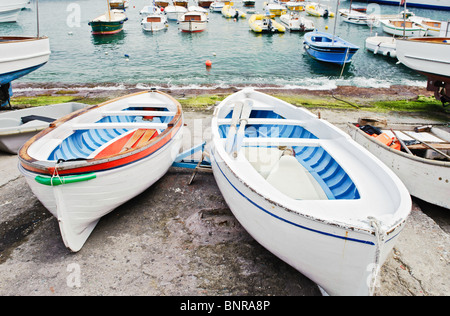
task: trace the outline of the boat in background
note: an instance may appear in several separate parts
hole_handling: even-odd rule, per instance
[[[198,0],[197,2],[199,6],[203,7],[204,8],[209,9],[211,4],[213,3],[213,0]]]
[[[156,5],[146,5],[148,6],[144,6],[143,9],[140,10],[140,15],[146,16],[148,15],[157,14],[161,14],[162,12],[160,7]]]
[[[114,10],[126,10],[126,7],[127,9],[129,5],[129,1],[125,0],[109,0],[110,9]]]
[[[263,8],[266,13],[266,15],[269,15],[273,18],[277,16],[280,16],[287,13],[287,9],[285,6],[278,3],[272,2],[270,2],[263,6]]]
[[[164,175],[173,163],[179,151],[182,141],[183,116],[180,103],[167,94],[153,90],[125,96],[77,111],[54,122],[49,127],[27,141],[19,152],[19,169],[33,192],[46,208],[57,218],[62,238],[66,247],[75,252],[80,250],[102,216],[144,191]]]
[[[307,14],[312,16],[319,17],[323,17],[325,18],[330,17],[334,17],[335,15],[330,9],[328,6],[318,3],[310,3],[304,7]]]
[[[17,154],[22,145],[32,137],[44,129],[49,127],[49,124],[62,117],[74,112],[87,106],[86,104],[70,102],[69,103],[57,104],[42,106],[38,106],[6,112],[0,112],[0,151],[12,154]]]
[[[246,13],[234,7],[232,2],[229,3],[231,4],[225,4],[221,10],[222,15],[227,18],[246,18]]]
[[[177,25],[178,24],[179,25],[179,29],[183,32],[190,32],[188,33],[200,32],[204,31],[207,27],[208,20],[206,14],[202,12],[196,11],[189,11],[185,13],[178,19]]]
[[[224,1],[219,1],[215,0],[217,1],[212,2],[210,6],[210,11],[215,12],[221,12],[222,8],[225,6],[226,2]],[[227,2],[229,3],[228,0]]]
[[[353,139],[378,158],[396,174],[403,182],[411,195],[438,206],[450,209],[450,155],[450,133],[442,127],[416,124],[412,125],[389,125],[385,122],[374,122],[360,119],[358,123],[347,123],[347,131]],[[402,150],[392,148],[391,143],[402,141],[405,146],[401,145]],[[381,143],[380,139],[385,140]],[[440,152],[448,157],[443,156]]]
[[[243,6],[248,7],[254,7],[255,5],[255,0],[244,0],[242,1],[243,5]]]
[[[159,14],[155,13],[156,14],[150,14],[144,17],[141,22],[142,27],[143,31],[154,32],[162,30],[167,29],[169,25],[168,24],[167,16],[163,14]]]
[[[429,9],[438,10],[450,10],[450,3],[449,1],[441,0],[407,0],[407,3],[409,7],[413,7]],[[403,1],[401,0],[371,0],[370,2],[374,3],[399,6]],[[357,1],[359,0],[355,0],[353,1]],[[366,2],[365,0],[363,1]]]
[[[188,4],[188,0],[173,0],[173,5],[176,6],[181,6],[186,8],[187,10]]]
[[[92,29],[92,35],[109,35],[116,34],[123,31],[124,22],[128,20],[126,14],[121,10],[109,10],[104,14],[99,16],[88,23]]]
[[[420,17],[416,16],[414,16],[410,18],[410,20],[418,24],[424,29],[425,35],[426,36],[433,36],[437,37],[439,36],[444,36],[445,37],[450,36],[450,30],[449,30],[446,22],[434,20],[427,18]],[[441,29],[444,34],[442,35],[441,34]],[[445,35],[445,34],[447,30],[447,35]]]
[[[22,9],[26,7],[29,2],[29,0],[5,0],[0,3],[0,23],[3,23],[16,22],[18,18],[19,14]]]
[[[180,6],[168,5],[164,10],[165,14],[166,14],[168,19],[178,21],[178,19],[180,19],[183,14],[187,12],[187,8]]]
[[[339,65],[343,65],[351,62],[354,54],[358,51],[359,47],[335,35],[328,33],[315,31],[304,34],[304,48],[308,55],[314,59],[320,61]]]
[[[236,218],[252,237],[265,248],[315,282],[329,295],[346,295],[351,296],[372,294],[379,270],[398,240],[412,207],[410,195],[400,179],[384,164],[350,138],[348,134],[306,110],[257,91],[247,88],[228,96],[215,109],[211,124],[211,164],[217,184],[226,202]]]
[[[421,25],[410,20],[398,19],[382,19],[380,21],[382,28],[385,33],[397,36],[415,37],[422,36],[426,35],[425,29]]]
[[[313,21],[302,16],[299,13],[292,11],[290,13],[286,14],[280,16],[280,20],[283,25],[290,31],[294,31],[307,32],[313,31],[315,28],[314,23]]]
[[[392,36],[376,36],[372,37],[368,37],[365,42],[365,46],[367,50],[372,51],[375,55],[378,54],[385,56],[391,57],[392,58],[396,58],[397,54],[396,53],[396,38]]]
[[[289,12],[290,11],[305,11],[305,5],[306,5],[304,1],[287,1],[289,2],[285,2],[285,5]]]
[[[286,29],[286,28],[275,20],[266,15],[260,14],[253,14],[250,18],[248,23],[249,23],[250,28],[253,32],[260,33],[276,33],[274,32],[284,33]]]
[[[167,0],[156,0],[155,3],[155,5],[161,8],[165,8],[166,7],[169,5],[169,1]]]
[[[435,98],[445,104],[450,102],[450,37],[443,38],[441,37],[419,37],[417,38],[397,39],[397,57],[400,62],[406,66],[426,76],[428,80],[427,85],[427,90],[434,91]]]
[[[12,92],[11,89],[11,82],[28,74],[38,69],[47,63],[51,54],[50,47],[50,42],[48,37],[30,37],[9,36],[5,37],[0,37],[0,107],[8,103]]]

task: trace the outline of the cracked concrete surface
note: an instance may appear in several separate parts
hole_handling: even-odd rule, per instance
[[[173,167],[158,183],[140,195],[103,217],[81,251],[74,254],[67,250],[62,243],[57,222],[34,196],[17,169],[17,156],[0,154],[0,295],[283,295],[287,296],[320,295],[317,286],[307,278],[274,256],[253,240],[232,215],[222,197],[211,174],[199,173],[191,186],[187,185],[191,172]],[[431,218],[423,212],[429,206],[415,202],[413,210],[395,248],[382,268],[375,295],[450,295],[449,251],[450,247],[449,232],[444,230]],[[208,120],[210,114],[188,113],[186,115],[188,127],[196,120]],[[208,128],[201,128],[191,134],[195,144],[209,133]],[[442,215],[448,219],[448,210],[441,210]],[[321,109],[323,118],[331,115]],[[72,278],[76,272],[81,276],[78,280]]]

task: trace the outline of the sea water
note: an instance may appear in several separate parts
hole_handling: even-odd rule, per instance
[[[262,86],[276,86],[285,88],[330,89],[339,85],[349,85],[365,87],[386,87],[398,85],[426,86],[425,77],[397,63],[397,59],[376,55],[365,49],[365,39],[376,34],[386,36],[380,28],[349,24],[338,18],[311,17],[304,12],[300,13],[313,21],[318,30],[333,33],[336,20],[336,34],[360,47],[351,64],[344,68],[323,63],[311,59],[303,49],[303,33],[292,32],[269,34],[257,34],[251,31],[248,22],[250,14],[237,20],[225,18],[220,12],[209,12],[207,30],[200,33],[183,33],[179,31],[176,21],[170,21],[166,30],[153,33],[142,31],[140,11],[145,5],[151,4],[151,0],[130,0],[123,32],[107,36],[93,36],[88,22],[107,11],[107,0],[39,0],[39,35],[49,36],[52,53],[49,62],[38,70],[16,81],[30,83],[115,85],[133,85],[144,88],[154,86],[230,87],[243,85]],[[0,24],[0,35],[37,35],[37,14],[34,0],[27,9],[22,11],[17,22]],[[450,18],[450,12],[423,9],[409,8],[415,15],[446,21]],[[381,14],[399,14],[404,7],[369,4],[370,11]],[[254,11],[262,13],[264,0],[257,0]],[[320,1],[336,10],[336,1]],[[349,8],[350,1],[341,1],[340,8]],[[236,0],[235,6],[244,11],[248,9]],[[212,67],[205,67],[205,60],[212,61]],[[364,1],[355,3],[359,5],[368,5]]]

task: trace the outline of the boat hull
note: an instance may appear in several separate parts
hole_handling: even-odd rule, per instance
[[[350,136],[357,142],[378,158],[396,174],[403,182],[411,195],[435,205],[450,209],[450,200],[449,196],[450,188],[450,162],[427,159],[411,155],[384,145],[362,131],[351,123],[347,123],[347,130]]]
[[[399,61],[409,68],[427,75],[432,75],[440,77],[446,82],[450,82],[450,38],[428,38],[424,39],[420,38],[414,38],[409,40],[397,39],[397,54]]]
[[[28,1],[29,0],[11,0],[7,1],[3,1],[3,2],[0,6],[0,23],[3,23],[16,22],[18,18],[20,11],[27,5]]]
[[[354,55],[358,50],[360,48],[335,36],[335,43],[336,44],[332,45],[332,41],[333,37],[329,34],[317,32],[306,33],[304,43],[304,48],[308,55],[314,59],[323,62],[340,65],[346,64],[351,62]]]
[[[0,84],[6,84],[27,74],[41,67],[47,63],[51,54],[49,40],[47,37],[38,38],[20,37],[0,37]]]
[[[365,42],[366,48],[367,50],[371,51],[375,54],[379,54],[385,56],[396,58],[396,39],[392,37],[382,37],[374,36],[376,37],[371,37],[367,38]]]
[[[397,36],[416,37],[424,36],[426,32],[420,25],[416,24],[414,26],[405,28],[396,26],[391,23],[387,20],[381,20],[381,22],[382,28],[385,33]]]
[[[95,35],[109,35],[116,34],[122,31],[123,31],[123,21],[110,21],[102,22],[104,21],[100,21],[96,22],[90,22],[90,25],[92,29],[92,34]]]

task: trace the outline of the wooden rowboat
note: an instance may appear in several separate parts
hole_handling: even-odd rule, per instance
[[[101,217],[128,200],[141,193],[164,175],[173,162],[181,145],[183,118],[180,103],[168,95],[157,91],[152,91],[133,94],[77,111],[54,122],[46,129],[28,141],[19,152],[19,168],[34,193],[43,204],[58,220],[64,244],[73,251],[79,251]]]
[[[364,132],[365,126],[369,126],[367,122],[358,124],[348,123],[347,129],[352,138],[376,156],[395,172],[404,183],[411,195],[430,203],[449,209],[450,209],[450,159],[444,156],[450,154],[450,133],[442,128],[436,127],[427,127],[427,131],[417,132],[413,130],[421,125],[413,125],[391,126],[393,130],[384,123],[379,128],[379,132],[372,136],[373,132]],[[395,149],[381,142],[373,136],[380,135],[383,133],[389,138],[394,138],[398,137],[405,145],[409,149],[402,148],[401,150]],[[432,148],[428,147],[430,144]]]
[[[395,174],[380,161],[355,142],[344,132],[307,111],[265,94],[249,89],[244,89],[224,99],[216,108],[212,121],[211,163],[215,179],[230,209],[247,231],[264,247],[311,279],[330,295],[371,295],[378,270],[395,244],[411,209],[411,199],[405,187]]]

